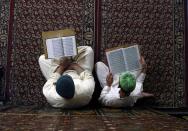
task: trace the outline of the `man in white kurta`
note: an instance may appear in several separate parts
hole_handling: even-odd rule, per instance
[[[39,61],[40,68],[43,74],[47,81],[43,87],[43,93],[46,99],[49,103],[50,105],[54,107],[69,108],[76,108],[81,107],[87,105],[90,101],[91,100],[95,85],[94,79],[92,73],[94,61],[94,54],[92,48],[88,46],[79,46],[78,49],[78,55],[73,58],[74,60],[72,64],[67,65],[67,68],[60,72],[57,70],[61,69],[61,59],[56,60],[54,59],[45,59],[45,56],[43,55],[40,56]],[[75,89],[74,96],[70,99],[68,99],[64,98],[57,93],[56,88],[56,84],[57,80],[63,75],[67,75],[71,77],[74,83]],[[79,72],[76,68],[77,68],[81,69],[80,70]],[[64,65],[66,64],[65,62]]]
[[[112,74],[110,72],[108,67],[102,62],[97,62],[95,66],[96,73],[102,89],[99,99],[100,103],[105,106],[112,107],[130,107],[134,106],[134,105],[138,99],[144,97],[149,97],[154,95],[152,94],[151,94],[143,92],[143,83],[146,75],[145,73],[145,69],[141,70],[143,71],[132,72],[136,77],[136,85],[135,89],[131,92],[129,96],[127,96],[121,97],[121,93],[120,92],[121,88],[119,88],[119,75],[116,75],[112,76]],[[113,79],[110,85],[108,83],[109,79]],[[141,61],[145,62],[144,59]]]

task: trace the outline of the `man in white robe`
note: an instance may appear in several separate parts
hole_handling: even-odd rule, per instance
[[[113,77],[112,72],[111,74],[107,65],[106,65],[102,62],[97,62],[95,66],[95,70],[100,84],[102,88],[102,90],[99,99],[100,103],[105,106],[112,107],[130,107],[134,106],[134,105],[138,99],[145,97],[150,97],[154,95],[152,94],[144,92],[143,91],[143,84],[146,74],[145,74],[147,67],[147,66],[143,57],[141,57],[141,61],[142,67],[143,67],[141,71],[131,72],[136,78],[136,85],[133,91],[129,93],[125,92],[119,85],[119,75],[114,75]]]
[[[39,61],[40,68],[43,74],[47,81],[44,85],[43,88],[43,93],[46,99],[50,105],[54,107],[69,108],[76,108],[81,107],[87,105],[90,101],[92,97],[93,91],[94,93],[95,82],[92,73],[94,61],[94,54],[92,48],[88,46],[79,46],[78,49],[78,55],[74,56],[72,62],[71,60],[66,58],[62,59],[45,59],[45,56],[43,55],[40,56]]]

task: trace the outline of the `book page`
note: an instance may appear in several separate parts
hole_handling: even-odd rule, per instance
[[[126,67],[126,71],[130,71],[139,70],[141,67],[140,59],[140,55],[138,47],[138,45],[133,45],[135,46],[131,46],[127,48],[124,48],[123,51],[125,62]]]
[[[46,42],[48,57],[49,58],[56,58],[63,57],[64,56],[62,44],[62,39],[60,38],[53,38],[51,39],[47,39]]]
[[[77,53],[76,43],[75,36],[68,36],[66,37],[62,37],[63,43],[64,52],[64,56],[75,56]]]
[[[49,39],[57,38],[69,36],[75,36],[76,32],[75,33],[75,29],[71,28],[67,28],[67,29],[56,30],[52,31],[43,31],[42,34],[42,39],[43,41],[42,48],[44,48],[45,58],[48,58],[48,54],[46,44],[46,40]]]
[[[118,50],[114,50],[106,52],[107,59],[109,66],[110,70],[112,73],[113,74],[119,74],[125,71],[125,66],[122,49],[116,49]]]

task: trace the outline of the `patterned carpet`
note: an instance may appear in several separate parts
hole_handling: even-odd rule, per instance
[[[164,131],[179,130],[188,130],[188,121],[186,120],[171,116],[161,112],[151,109],[141,108],[137,107],[130,109],[118,109],[102,108],[98,108],[94,109],[88,108],[73,110],[69,110],[55,109],[50,107],[20,106],[7,106],[5,107],[0,107],[0,130],[5,131],[23,131],[21,130],[28,131],[105,131],[109,130],[116,131],[127,131],[132,130],[137,131],[160,130]]]

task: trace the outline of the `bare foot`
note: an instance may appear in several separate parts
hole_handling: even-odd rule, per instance
[[[143,98],[148,97],[154,97],[154,94],[145,92],[142,92],[141,94]]]

